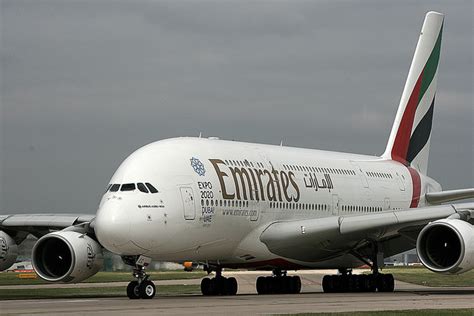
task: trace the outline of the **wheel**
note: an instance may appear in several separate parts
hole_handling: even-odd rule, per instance
[[[201,282],[201,291],[204,296],[208,296],[211,295],[211,279],[207,278],[203,278]]]
[[[138,288],[140,298],[145,299],[151,299],[155,296],[156,292],[156,288],[153,282],[148,280],[144,281],[138,286]]]
[[[276,294],[276,284],[275,279],[277,278],[270,276],[268,276],[264,279],[266,280],[267,288],[266,294]]]
[[[384,275],[385,282],[386,289],[385,287],[386,292],[393,292],[394,290],[394,284],[395,286],[394,278],[392,274],[388,274]]]
[[[299,294],[301,291],[301,278],[298,276],[294,276],[292,277],[291,278],[291,282],[290,282],[292,285],[290,294]]]
[[[227,279],[225,283],[226,285],[227,291],[227,295],[236,295],[238,290],[238,285],[237,280],[233,277],[231,277]]]
[[[138,299],[140,298],[138,286],[138,282],[136,281],[131,281],[127,286],[126,292],[129,299]]]
[[[393,292],[394,290],[394,279],[392,274],[378,274],[377,277],[377,290],[380,292]]]
[[[324,275],[323,279],[322,280],[322,288],[324,293],[328,293],[330,288],[329,289],[330,275]]]
[[[214,278],[211,279],[210,286],[210,294],[211,296],[215,296],[220,294],[220,283],[218,279],[214,277]]]
[[[266,278],[262,276],[261,276],[257,278],[256,285],[256,289],[258,294],[267,294],[266,288],[267,290],[267,285]]]
[[[358,292],[364,292],[365,287],[364,286],[364,276],[362,275],[355,275],[351,276],[354,278],[354,286],[353,291]]]

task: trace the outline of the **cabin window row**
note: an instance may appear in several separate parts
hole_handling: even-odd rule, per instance
[[[318,167],[308,166],[292,165],[288,165],[284,164],[283,167],[286,170],[308,172],[316,172],[333,174],[348,175],[356,175],[355,171],[348,169],[334,168]]]
[[[342,205],[342,211],[353,212],[379,212],[383,210],[383,208],[382,207],[374,206],[368,206],[350,205]]]
[[[214,207],[212,206],[229,207],[249,207],[249,202],[247,201],[240,201],[232,200],[228,201],[226,200],[207,200],[201,199],[201,206],[209,206]]]
[[[270,202],[270,208],[286,209],[307,210],[314,210],[329,211],[330,207],[326,204],[321,204],[301,203],[297,203],[277,202]]]
[[[256,162],[254,163],[245,159],[244,161],[236,160],[232,160],[228,159],[230,160],[224,160],[225,164],[229,166],[242,167],[250,167],[254,168],[255,167],[260,168],[264,168],[264,164],[260,162]]]
[[[367,176],[372,177],[383,178],[387,179],[391,179],[393,178],[391,174],[382,172],[366,172]]]

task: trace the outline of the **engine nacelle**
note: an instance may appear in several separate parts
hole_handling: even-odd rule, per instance
[[[16,261],[18,254],[18,247],[14,240],[6,233],[0,230],[0,271],[3,271],[11,267]]]
[[[428,224],[420,233],[417,240],[417,249],[419,258],[425,267],[434,272],[450,274],[460,274],[468,271],[474,268],[474,226],[464,221],[456,219],[443,219]]]
[[[98,242],[86,235],[72,231],[61,231],[48,234],[39,239],[35,245],[32,252],[32,264],[37,274],[44,280],[52,282],[75,283],[79,282],[92,276],[98,272],[103,265],[103,259],[102,248]]]

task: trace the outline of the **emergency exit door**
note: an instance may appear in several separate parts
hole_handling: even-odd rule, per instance
[[[194,198],[193,191],[191,187],[181,187],[180,190],[183,206],[184,214],[184,218],[187,220],[194,220],[196,215],[195,210],[195,203]]]

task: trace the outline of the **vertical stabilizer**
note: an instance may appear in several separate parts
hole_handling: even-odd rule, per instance
[[[438,70],[444,15],[440,13],[431,11],[427,13],[424,22],[402,95],[397,113],[385,152],[382,157],[395,160],[411,166],[424,175],[427,171],[434,106],[437,84]]]

